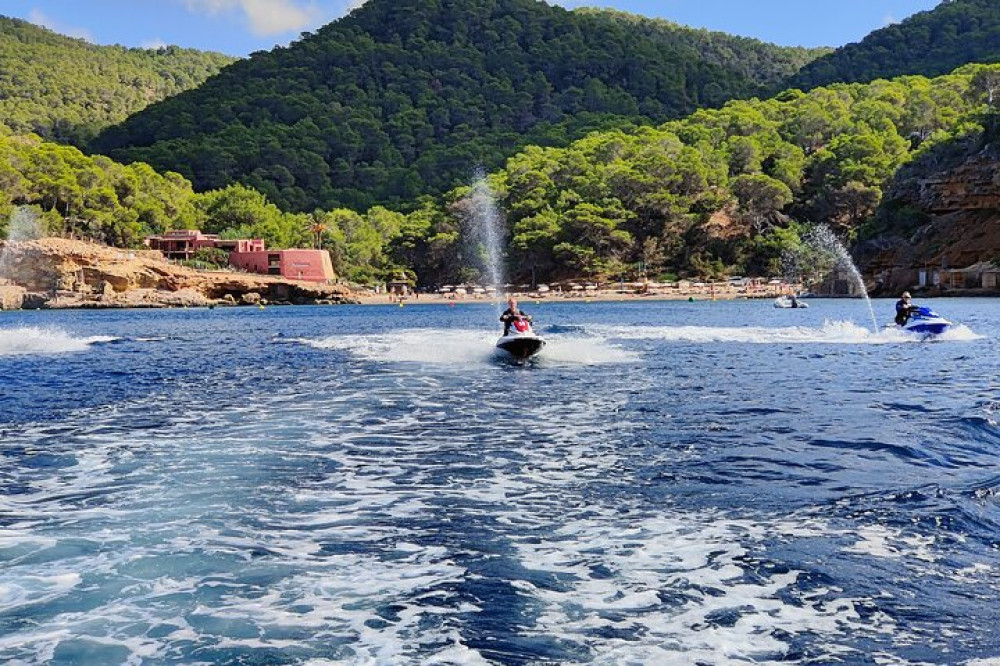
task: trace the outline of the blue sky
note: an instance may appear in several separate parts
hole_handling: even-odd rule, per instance
[[[95,43],[150,47],[172,44],[240,56],[291,42],[303,31],[310,31],[343,15],[364,0],[0,0],[0,14],[24,19]],[[664,18],[683,24],[752,37],[784,45],[837,46],[862,39],[869,32],[935,6],[940,0],[607,0],[587,2],[564,0],[555,4],[571,7],[584,5],[605,6],[639,14]]]

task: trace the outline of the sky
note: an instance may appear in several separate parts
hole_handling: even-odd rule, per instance
[[[340,17],[362,4],[365,0],[0,0],[0,15],[21,18],[67,35],[82,38],[94,43],[153,48],[172,44],[240,56],[290,43],[300,36]],[[860,40],[872,31],[938,5],[938,0],[562,0],[553,3],[568,7],[603,6],[652,17],[663,18],[686,25],[720,31],[789,46],[839,46]]]

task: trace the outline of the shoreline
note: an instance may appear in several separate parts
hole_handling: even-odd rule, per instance
[[[767,300],[782,296],[781,292],[744,293],[734,291],[725,291],[720,293],[700,292],[669,293],[655,292],[646,294],[622,293],[616,291],[601,290],[584,295],[568,294],[541,294],[514,292],[497,298],[471,295],[451,297],[441,294],[424,294],[402,298],[386,294],[368,295],[356,295],[360,305],[389,305],[404,306],[433,304],[438,305],[447,304],[451,305],[493,303],[501,302],[511,295],[520,302],[536,304],[568,302],[572,303],[589,302],[627,302],[668,301],[689,302],[751,300]]]
[[[423,294],[401,299],[393,295],[355,293],[348,297],[342,296],[324,299],[269,300],[261,298],[227,299],[210,299],[188,289],[175,291],[137,289],[117,294],[110,298],[98,296],[82,297],[78,294],[60,294],[54,297],[44,297],[40,294],[24,293],[22,287],[0,287],[0,312],[51,310],[94,310],[105,309],[128,310],[205,308],[212,309],[283,307],[302,305],[351,305],[372,306],[469,305],[502,303],[509,294],[497,298],[481,295]],[[750,291],[731,289],[714,292],[686,290],[682,292],[621,293],[615,290],[600,290],[585,293],[541,294],[516,292],[511,294],[521,303],[535,307],[548,303],[627,303],[660,302],[769,301],[784,295],[781,291]],[[923,299],[946,298],[1000,298],[1000,292],[963,291],[917,295]],[[834,295],[812,295],[799,298],[806,300],[824,300],[861,299],[861,296]],[[11,298],[4,292],[13,289],[21,291],[17,298]],[[890,299],[894,296],[877,295],[870,297]]]
[[[586,293],[542,294],[515,292],[497,297],[490,297],[483,295],[470,295],[460,296],[441,294],[429,294],[411,295],[402,299],[388,294],[354,294],[358,305],[392,305],[399,306],[424,305],[497,303],[505,301],[508,296],[512,296],[522,303],[540,304],[549,303],[673,301],[680,302],[746,301],[754,300],[761,301],[772,300],[788,294],[787,290],[748,291],[736,289],[714,291],[687,290],[679,293],[656,291],[645,294],[623,293],[613,290],[601,290]],[[939,298],[1000,298],[1000,291],[974,290],[953,290],[944,292],[915,292],[915,298],[932,300]],[[863,300],[864,296],[825,294],[798,296],[801,300]],[[868,294],[869,299],[896,299],[897,295],[885,294]]]

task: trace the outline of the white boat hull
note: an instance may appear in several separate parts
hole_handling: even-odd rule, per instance
[[[789,309],[804,309],[810,306],[801,300],[797,299],[794,302],[791,298],[784,296],[775,299],[774,304],[774,308]]]

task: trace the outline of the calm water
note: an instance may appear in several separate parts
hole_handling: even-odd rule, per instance
[[[867,330],[863,302],[820,300],[808,310],[776,310],[768,303],[522,304],[551,342],[538,362],[520,367],[491,358],[497,312],[492,305],[26,313],[0,313],[0,664],[466,664],[981,663],[1000,656],[1000,413],[1000,300],[939,300],[930,304],[965,328],[933,344]],[[893,303],[881,300],[875,309],[888,322]]]

